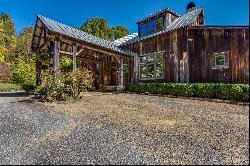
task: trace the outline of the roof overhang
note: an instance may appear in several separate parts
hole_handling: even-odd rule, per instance
[[[84,32],[80,30],[63,24],[45,17],[38,15],[36,21],[35,27],[33,35],[32,43],[31,47],[33,52],[38,52],[51,42],[55,37],[59,37],[64,43],[69,43],[67,44],[72,45],[74,43],[85,48],[86,48],[100,52],[109,54],[113,54],[121,56],[133,56],[134,54],[133,52],[129,52],[117,47],[115,43],[102,39]],[[69,49],[65,51],[71,51],[70,47]]]

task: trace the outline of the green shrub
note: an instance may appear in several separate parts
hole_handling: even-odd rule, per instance
[[[36,86],[35,93],[38,94],[45,94],[46,90],[47,89],[43,86],[38,86],[37,88]]]
[[[18,64],[14,64],[11,66],[12,72],[12,79],[13,83],[17,84],[22,86],[24,90],[29,91],[31,91],[35,89],[35,78],[36,74],[35,69],[35,65],[31,63],[26,63],[23,61],[19,61],[19,63]]]
[[[127,84],[125,87],[125,91],[131,92],[142,93],[148,92],[152,94],[172,95],[175,96],[193,97],[210,98],[227,100],[244,101],[248,102],[249,100],[249,85],[239,84],[234,84],[212,83],[192,83],[194,84],[188,83],[139,83],[137,84]]]
[[[45,78],[43,79],[45,80],[43,85],[42,86],[37,88],[37,92],[44,90],[45,92],[45,99],[46,97],[49,101],[53,101],[55,100],[60,101],[70,99],[78,99],[80,96],[80,92],[88,90],[92,88],[92,73],[88,71],[81,71],[79,70],[75,72],[70,72],[64,73],[62,72],[51,75],[49,75]],[[41,88],[44,87],[44,89]]]

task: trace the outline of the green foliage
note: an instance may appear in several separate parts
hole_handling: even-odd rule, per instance
[[[60,66],[62,71],[67,72],[71,71],[73,67],[73,63],[72,58],[70,58],[64,55],[65,56],[61,56],[60,59]]]
[[[32,40],[33,31],[33,27],[28,27],[23,29],[23,30],[17,38],[16,47],[12,49],[8,56],[8,59],[11,64],[12,76],[12,78],[13,82],[22,86],[24,90],[29,91],[34,90],[35,86],[35,78],[36,74],[35,69],[35,64],[36,56],[35,54],[31,52],[30,48]]]
[[[45,94],[46,92],[46,88],[43,86],[37,86],[35,90],[35,94]]]
[[[115,40],[125,36],[129,33],[127,28],[123,26],[118,26],[110,27],[107,22],[105,18],[100,18],[96,17],[94,18],[90,18],[85,22],[83,24],[81,28],[80,26],[81,31],[82,29],[83,31],[101,38],[103,39],[110,40]]]
[[[196,90],[197,92],[197,96],[207,98],[216,98],[228,100],[247,101],[249,100],[249,85],[235,84],[228,84],[218,83],[216,84],[197,84]]]
[[[34,63],[36,58],[36,54],[32,53],[31,49],[30,49],[32,41],[33,31],[33,27],[30,26],[23,29],[21,33],[17,36],[16,45],[16,47],[12,50],[11,51],[8,56],[8,60],[6,61],[18,63],[19,61],[23,61],[27,63]]]
[[[19,63],[11,66],[12,70],[12,76],[13,82],[22,86],[23,86],[24,90],[25,90],[29,91],[34,89],[35,85],[35,75],[36,77],[35,70],[35,65],[31,63],[26,63],[23,61],[19,61]]]
[[[8,83],[1,83],[0,81],[0,92],[7,92],[14,91],[18,91],[22,90],[22,87],[19,85]]]
[[[241,101],[245,101],[248,102],[249,100],[249,85],[240,84],[236,84],[208,83],[196,83],[192,84],[188,83],[140,83],[136,84],[127,84],[125,87],[125,91],[140,93],[145,93],[147,92],[153,94],[171,95],[176,96],[192,97],[211,98],[227,100]]]
[[[49,55],[47,54],[40,54],[38,55],[37,56],[37,60],[43,63],[43,64],[48,63],[49,63]]]
[[[7,13],[1,13],[0,16],[0,61],[4,61],[7,55],[11,49],[15,46],[16,40],[15,35],[15,31],[13,22]]]
[[[116,27],[112,27],[111,30],[112,39],[115,40],[119,39],[129,34],[129,32],[127,28],[128,27],[122,26],[114,26]]]
[[[53,74],[55,75],[49,75],[44,79],[42,80],[45,80],[44,85],[41,87],[45,87],[45,98],[49,101],[56,101],[54,100],[60,101],[70,99],[78,99],[80,96],[80,92],[88,90],[92,88],[92,73],[87,71],[81,71],[79,70],[75,72],[62,73],[64,72]],[[37,89],[37,92],[41,91],[42,88],[38,88],[40,89]]]
[[[90,18],[85,22],[83,24],[81,28],[79,29],[83,30],[83,31],[96,36],[107,40],[111,40],[111,37],[110,28],[107,23],[106,19],[102,18],[95,17],[97,18]]]
[[[11,18],[7,13],[4,12],[0,14],[0,19],[3,23],[3,28],[6,32],[8,35],[16,36],[15,35],[15,31],[14,24]]]

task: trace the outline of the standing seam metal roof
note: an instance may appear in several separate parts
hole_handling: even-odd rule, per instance
[[[51,31],[64,35],[77,39],[93,44],[109,49],[126,55],[133,56],[133,52],[126,51],[120,48],[113,42],[108,41],[95,36],[82,31],[82,30],[77,29],[66,25],[53,20],[40,15],[36,16],[41,20],[46,27],[47,28]]]

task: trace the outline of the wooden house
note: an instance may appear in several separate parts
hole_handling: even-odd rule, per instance
[[[138,28],[138,32],[124,37],[113,42],[104,40],[74,28],[42,16],[37,16],[36,24],[33,37],[32,50],[38,53],[45,50],[50,54],[50,64],[55,71],[60,69],[59,62],[60,54],[65,54],[72,57],[74,66],[73,70],[81,66],[76,66],[76,62],[80,60],[82,65],[88,65],[95,69],[99,70],[99,83],[104,86],[118,85],[123,87],[125,83],[132,82],[146,81],[177,82],[212,82],[235,83],[249,83],[249,30],[248,26],[231,26],[205,25],[204,12],[202,8],[197,8],[193,6],[188,8],[184,14],[180,15],[168,8],[155,13],[137,22]],[[41,66],[39,60],[37,63],[37,83],[40,84]]]

